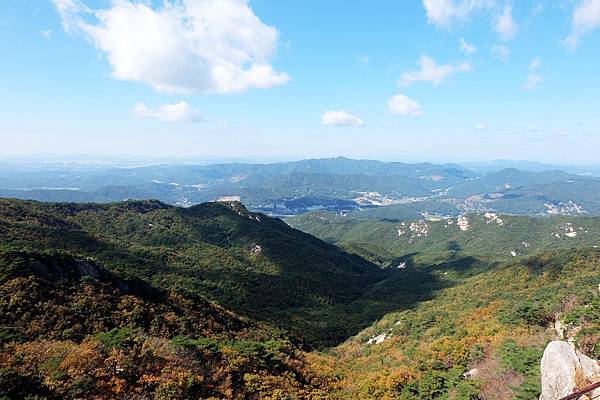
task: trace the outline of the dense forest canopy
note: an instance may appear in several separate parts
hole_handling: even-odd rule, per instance
[[[540,390],[539,362],[544,345],[558,335],[552,327],[557,320],[566,326],[565,332],[585,354],[598,358],[596,345],[600,336],[597,279],[600,272],[600,253],[592,244],[599,237],[594,219],[578,217],[539,220],[522,217],[471,215],[467,231],[440,221],[428,221],[428,236],[405,238],[398,234],[399,221],[328,220],[313,213],[290,222],[336,243],[330,244],[293,228],[278,219],[249,211],[238,202],[202,204],[185,210],[156,201],[137,201],[109,204],[44,203],[16,200],[0,200],[0,392],[8,399],[128,398],[185,399],[216,398],[247,399],[490,399],[500,392],[500,398],[532,399]],[[552,240],[534,238],[541,233],[546,237],[568,222],[577,228],[582,240],[564,237],[560,250],[552,247]],[[526,255],[506,255],[514,240],[523,241],[513,233],[528,224],[530,245]]]

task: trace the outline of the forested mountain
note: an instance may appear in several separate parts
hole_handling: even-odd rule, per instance
[[[493,213],[465,214],[455,218],[428,217],[415,220],[375,219],[359,219],[355,213],[342,216],[329,213],[315,212],[287,219],[292,226],[328,241],[356,251],[374,249],[378,252],[384,251],[392,257],[400,257],[407,254],[427,255],[431,257],[452,254],[464,254],[482,257],[509,258],[535,254],[540,251],[562,248],[600,247],[600,218],[588,216],[565,216],[535,217],[502,215]]]
[[[108,204],[47,203],[0,199],[0,394],[9,399],[146,398],[169,399],[223,398],[228,399],[493,399],[532,399],[539,393],[539,359],[546,343],[559,335],[572,338],[582,352],[597,357],[596,343],[600,333],[597,277],[600,270],[600,254],[594,243],[600,242],[597,217],[563,217],[537,218],[487,214],[407,222],[367,220],[316,213],[290,220],[294,225],[335,242],[339,247],[292,228],[278,219],[250,211],[238,202],[208,203],[183,209],[157,201],[131,201]]]
[[[563,182],[575,177],[573,175],[565,173],[559,170],[536,172],[523,171],[513,168],[509,168],[494,172],[488,173],[478,179],[463,184],[449,190],[449,194],[458,197],[466,197],[472,195],[483,193],[503,192],[511,188],[520,187],[537,184],[545,184],[555,182]]]
[[[335,342],[360,328],[361,324],[351,325],[326,318],[330,308],[347,303],[359,297],[367,285],[385,278],[386,272],[357,256],[350,255],[331,245],[290,227],[280,220],[249,211],[239,203],[207,203],[188,208],[175,207],[156,201],[135,201],[112,204],[52,204],[0,199],[0,244],[34,251],[40,248],[49,248],[93,258],[107,268],[124,276],[143,279],[160,288],[210,298],[237,312],[274,323],[282,327],[301,333],[307,343],[319,345]]]
[[[0,0],[0,199],[0,400],[558,400],[600,397],[600,123],[598,110],[600,58],[600,0],[399,0],[375,1],[155,0]]]
[[[583,352],[595,358],[600,356],[597,345],[600,337],[600,298],[597,281],[600,270],[600,251],[593,249],[544,252],[535,256],[504,262],[483,262],[471,256],[424,265],[414,264],[406,267],[403,274],[372,289],[381,298],[393,296],[399,280],[410,279],[417,274],[427,274],[428,280],[413,279],[412,291],[431,293],[430,297],[423,299],[413,307],[389,314],[358,335],[332,350],[328,356],[331,364],[330,374],[342,376],[341,399],[486,399],[538,399],[540,391],[540,362],[544,348],[549,341],[569,339]]]
[[[0,394],[3,399],[126,399],[269,398],[283,390],[291,396],[310,397],[312,392],[327,393],[329,384],[308,366],[300,350],[276,329],[238,316],[200,297],[159,290],[139,280],[123,280],[88,259],[78,259],[61,252],[46,253],[2,250],[0,256]]]
[[[366,299],[383,304],[403,294],[403,305],[409,304],[407,294],[418,295],[413,305],[388,314],[369,328],[332,350],[329,356],[336,360],[331,373],[343,375],[343,392],[346,398],[370,399],[381,398],[408,399],[533,399],[539,397],[540,383],[539,363],[545,346],[550,340],[569,339],[584,353],[597,358],[600,327],[597,280],[600,266],[600,222],[597,217],[531,217],[500,215],[491,213],[463,215],[457,218],[429,218],[414,221],[359,219],[356,214],[341,216],[328,213],[310,213],[287,220],[292,225],[339,245],[384,267],[402,272],[376,285],[356,303]]]

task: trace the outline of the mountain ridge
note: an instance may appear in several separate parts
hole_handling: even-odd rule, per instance
[[[77,201],[112,202],[126,200],[157,198],[166,203],[187,207],[227,196],[236,196],[253,210],[276,216],[290,216],[317,209],[339,212],[349,212],[392,205],[398,208],[436,209],[440,212],[448,209],[447,203],[456,203],[465,211],[483,210],[513,214],[529,215],[546,213],[548,205],[552,207],[571,202],[590,214],[600,214],[600,182],[598,178],[559,171],[522,171],[513,167],[491,171],[474,170],[455,164],[385,162],[373,160],[361,160],[340,157],[262,164],[241,163],[201,165],[158,165],[128,168],[100,167],[78,168],[67,165],[59,165],[41,170],[33,165],[29,167],[18,164],[0,165],[0,196],[49,201]]]
[[[92,257],[122,277],[146,280],[158,288],[207,297],[239,313],[289,329],[312,345],[340,340],[369,321],[346,326],[338,321],[328,322],[325,311],[358,298],[367,285],[386,278],[388,272],[357,256],[345,253],[334,246],[290,227],[281,220],[248,210],[239,203],[207,203],[188,208],[180,208],[157,201],[126,202],[113,204],[58,204],[11,200],[0,200],[0,245],[29,250],[48,247],[70,252],[77,256]]]

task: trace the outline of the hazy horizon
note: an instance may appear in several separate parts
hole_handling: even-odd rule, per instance
[[[395,162],[411,164],[425,163],[438,164],[458,164],[464,166],[484,166],[490,164],[510,163],[517,164],[528,164],[544,166],[569,167],[599,167],[600,162],[574,162],[570,163],[550,160],[496,158],[492,159],[479,159],[473,158],[469,159],[421,158],[415,157],[411,158],[397,157],[364,157],[348,155],[328,155],[320,157],[282,156],[265,157],[239,156],[226,157],[212,156],[148,155],[122,154],[61,154],[41,153],[39,154],[24,154],[12,155],[0,154],[0,163],[62,163],[85,164],[104,164],[112,166],[122,163],[176,164],[196,164],[200,165],[238,163],[264,164],[289,162],[318,159],[344,158],[361,161],[377,161],[387,163]]]
[[[428,163],[441,165],[446,164],[456,164],[467,167],[482,167],[503,164],[507,164],[516,168],[527,165],[541,167],[600,167],[600,162],[582,163],[566,163],[529,159],[461,159],[431,159],[388,157],[360,157],[341,155],[337,155],[318,157],[255,157],[191,156],[159,155],[149,156],[130,154],[109,155],[105,154],[46,154],[42,153],[27,155],[0,155],[0,163],[35,164],[51,164],[55,163],[91,165],[102,165],[114,167],[125,166],[162,165],[205,165],[235,163],[264,164],[293,162],[306,160],[344,158],[360,161],[375,161],[387,163],[392,163],[396,162],[409,164]]]

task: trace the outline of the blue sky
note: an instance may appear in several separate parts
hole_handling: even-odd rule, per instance
[[[600,145],[600,78],[600,0],[521,1],[477,0],[336,1],[208,0],[136,1],[130,0],[5,0],[0,3],[0,87],[0,155],[87,154],[274,159],[344,155],[389,160],[470,161],[505,158],[574,163],[595,163]]]

